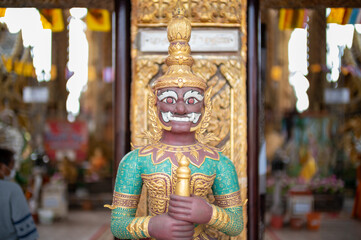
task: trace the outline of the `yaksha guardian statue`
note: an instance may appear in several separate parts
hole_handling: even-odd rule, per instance
[[[213,233],[215,229],[231,236],[239,235],[243,229],[243,209],[237,175],[233,163],[217,149],[206,145],[208,135],[204,136],[207,128],[211,109],[210,88],[207,89],[206,81],[194,74],[191,69],[193,62],[190,52],[189,44],[191,29],[190,21],[184,17],[184,8],[178,4],[168,28],[169,52],[166,62],[168,69],[166,73],[151,84],[153,95],[149,100],[150,106],[150,120],[154,128],[154,132],[144,134],[151,140],[149,145],[135,149],[126,155],[121,162],[118,169],[115,185],[112,205],[107,207],[112,208],[111,229],[114,236],[121,239],[136,239],[149,238],[161,240],[184,239],[218,239]],[[135,216],[143,185],[147,188],[149,216],[139,217]],[[207,196],[212,192],[215,201],[210,203]]]

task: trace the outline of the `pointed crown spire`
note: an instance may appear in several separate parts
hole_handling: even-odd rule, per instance
[[[165,74],[154,81],[152,85],[153,90],[155,90],[167,87],[196,87],[205,90],[207,86],[206,81],[193,73],[191,69],[194,61],[190,54],[191,50],[189,45],[189,41],[191,36],[191,23],[185,16],[185,10],[180,0],[178,1],[175,9],[173,12],[173,17],[168,26],[167,33],[170,44],[168,50],[169,55],[165,61],[168,66],[168,70]]]

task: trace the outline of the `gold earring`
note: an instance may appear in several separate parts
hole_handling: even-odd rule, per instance
[[[165,126],[161,121],[159,118],[158,110],[156,106],[157,91],[156,89],[155,93],[151,92],[151,98],[150,96],[151,101],[152,102],[148,103],[153,105],[149,105],[149,109],[153,112],[152,114],[156,116],[155,118],[157,126],[164,130],[169,131],[171,130],[171,126]]]
[[[212,87],[210,87],[206,90],[205,95],[204,101],[205,105],[205,109],[200,123],[196,126],[191,128],[191,131],[197,131],[196,134],[203,134],[208,126],[209,124],[210,117],[212,106],[211,100],[210,97],[212,91]]]
[[[212,91],[212,87],[210,87],[206,90],[205,95],[204,101],[205,103],[205,107],[204,114],[200,123],[200,124],[193,128],[196,130],[196,138],[200,143],[205,144],[206,144],[211,141],[215,140],[219,140],[220,139],[213,134],[214,133],[209,133],[205,135],[204,135],[208,126],[210,121],[212,108],[211,95]],[[193,130],[194,131],[192,128],[191,131]]]
[[[150,93],[148,96],[148,110],[149,120],[151,124],[152,128],[152,132],[148,130],[145,131],[139,136],[146,139],[152,144],[160,141],[161,137],[162,137],[163,129],[168,131],[172,128],[171,127],[167,127],[163,125],[159,119],[157,112],[156,103],[156,97],[157,91],[153,92],[151,88],[148,89]]]

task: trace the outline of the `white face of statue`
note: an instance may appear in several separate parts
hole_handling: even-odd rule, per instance
[[[164,88],[158,91],[157,96],[157,100],[158,116],[164,126],[171,127],[171,132],[190,132],[191,128],[196,127],[200,122],[202,114],[202,109],[204,105],[203,101],[204,97],[204,93],[202,89],[187,87],[182,88]]]

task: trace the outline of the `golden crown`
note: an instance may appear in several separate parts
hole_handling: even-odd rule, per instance
[[[189,45],[189,41],[191,36],[191,23],[184,15],[186,11],[179,0],[174,11],[172,19],[169,24],[167,30],[168,39],[170,43],[168,50],[169,55],[165,61],[168,66],[168,69],[165,74],[154,81],[151,87],[155,90],[167,87],[196,87],[205,90],[207,86],[206,81],[192,72],[191,68],[194,61],[190,54],[191,50]]]

